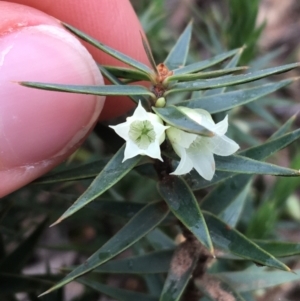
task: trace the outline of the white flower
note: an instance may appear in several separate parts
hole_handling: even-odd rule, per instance
[[[129,159],[138,155],[146,155],[150,157],[158,159],[162,161],[160,149],[160,145],[165,139],[165,130],[170,127],[164,126],[162,120],[156,115],[152,113],[147,112],[142,106],[140,101],[132,117],[128,117],[126,122],[110,127],[114,129],[117,134],[122,137],[126,141],[126,145],[125,149],[123,162],[128,159]]]
[[[215,124],[211,116],[207,111],[200,109],[193,109],[182,107],[177,107],[182,111],[190,118],[210,131],[214,134],[212,137],[202,136],[196,134],[188,133],[174,127],[170,127],[166,132],[175,152],[176,152],[181,159],[179,164],[176,169],[172,174],[176,175],[180,175],[188,173],[194,168],[205,180],[211,180],[215,172],[215,163],[213,154],[221,156],[228,156],[234,153],[239,149],[239,145],[237,143],[225,136],[228,128],[228,115],[219,123]]]

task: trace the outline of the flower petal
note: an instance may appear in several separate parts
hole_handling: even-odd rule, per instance
[[[215,127],[214,133],[217,133],[215,134],[222,136],[220,135],[225,135],[226,131],[227,133],[228,125],[228,115],[226,115],[226,117],[221,121],[216,124]]]
[[[151,143],[147,149],[145,149],[143,154],[155,159],[160,159],[158,160],[163,161],[162,157],[161,156],[161,152],[159,143]]]
[[[193,166],[196,170],[203,178],[207,180],[211,180],[212,179],[215,172],[215,163],[214,159],[213,154],[207,146],[206,144],[207,140],[211,139],[212,138],[201,139],[202,137],[197,139],[197,143],[192,144],[192,145],[187,151],[187,155],[190,159],[192,162]]]
[[[166,132],[168,137],[172,145],[175,144],[176,144],[182,147],[187,148],[195,141],[198,136],[195,134],[188,133],[178,129],[174,127],[171,127],[166,130]]]
[[[207,139],[207,144],[210,150],[215,154],[221,156],[227,156],[231,155],[236,152],[239,148],[239,146],[236,142],[224,135],[222,136],[215,136],[211,138]]]
[[[179,107],[183,113],[187,115],[188,117],[196,122],[200,125],[204,127],[210,131],[214,132],[215,130],[215,124],[210,114],[206,111],[202,109],[192,109],[183,107]]]
[[[181,159],[178,166],[177,167],[174,172],[173,172],[169,174],[176,175],[182,175],[188,173],[192,170],[193,166],[193,163],[187,155],[186,151],[184,148],[177,145],[178,146],[173,147],[175,151],[181,158]]]
[[[141,104],[140,100],[138,104],[138,105],[134,112],[132,116],[127,118],[128,121],[143,120],[148,120],[149,118],[148,114],[149,114],[143,107]]]
[[[115,126],[108,126],[111,128],[121,137],[125,140],[129,139],[128,138],[129,131],[130,127],[130,124],[128,122],[124,122],[124,123],[119,124]]]
[[[124,153],[124,158],[122,162],[123,162],[128,159],[132,158],[138,155],[142,154],[141,151],[141,150],[134,142],[129,139],[129,140],[126,141],[126,145]]]

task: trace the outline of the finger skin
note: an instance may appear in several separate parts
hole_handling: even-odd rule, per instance
[[[102,85],[103,79],[92,57],[80,42],[59,25],[55,19],[34,9],[0,1],[0,8],[0,150],[0,198],[28,183],[56,166],[77,149],[89,133],[96,122],[103,106],[105,98],[87,95],[54,92],[31,89],[19,85],[15,81],[37,81],[69,84]]]
[[[100,41],[132,57],[133,58],[150,66],[149,62],[145,53],[139,33],[143,31],[138,19],[129,1],[127,0],[82,0],[78,1],[70,0],[14,0],[8,2],[14,2],[30,6],[38,9],[62,21],[72,25]],[[106,103],[104,109],[100,115],[100,119],[104,120],[119,116],[126,112],[133,107],[133,103],[126,97],[117,97],[107,97]],[[102,64],[118,66],[125,66],[121,62],[85,43],[84,44],[96,61]]]

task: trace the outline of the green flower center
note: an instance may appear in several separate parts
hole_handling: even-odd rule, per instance
[[[140,121],[139,122],[138,120],[131,123],[129,133],[129,137],[133,142],[137,144],[139,148],[143,149],[147,149],[149,145],[155,141],[156,135],[152,124],[148,120]]]

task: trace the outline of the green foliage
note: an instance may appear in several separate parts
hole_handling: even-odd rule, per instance
[[[226,28],[227,33],[228,43],[229,48],[239,47],[243,45],[247,45],[247,48],[244,53],[241,62],[249,62],[255,55],[257,51],[257,41],[261,34],[264,27],[264,23],[258,27],[256,24],[258,11],[260,2],[259,0],[245,1],[233,0],[229,0],[229,22],[227,30]]]
[[[295,82],[298,78],[287,78],[272,82],[268,81],[269,76],[287,72],[300,66],[296,63],[261,70],[254,66],[266,66],[277,53],[269,53],[251,65],[251,69],[236,66],[242,63],[250,61],[256,52],[256,43],[263,27],[255,28],[259,1],[229,0],[229,11],[230,21],[227,25],[225,36],[218,37],[215,27],[209,26],[208,17],[204,20],[208,29],[208,49],[214,48],[212,58],[193,63],[194,51],[189,55],[190,42],[193,36],[192,21],[188,24],[169,53],[163,61],[168,72],[164,77],[156,65],[147,41],[143,40],[145,50],[151,63],[151,68],[109,47],[71,26],[64,24],[72,33],[103,51],[125,63],[130,67],[99,66],[102,73],[113,84],[106,86],[82,86],[29,82],[20,82],[23,86],[56,91],[101,95],[128,95],[136,104],[141,100],[144,108],[160,117],[165,123],[189,133],[210,137],[213,133],[182,111],[182,107],[207,110],[217,120],[223,119],[227,110],[234,125],[230,125],[231,135],[243,148],[235,156],[215,156],[216,172],[211,181],[204,180],[195,170],[181,177],[170,174],[178,163],[178,157],[171,148],[168,140],[161,145],[163,161],[137,156],[123,162],[125,145],[115,148],[120,144],[117,137],[106,128],[109,139],[105,137],[103,126],[98,132],[95,141],[101,143],[100,155],[90,154],[89,160],[76,164],[66,165],[37,180],[27,189],[31,192],[24,197],[21,192],[16,194],[24,203],[24,213],[49,215],[54,224],[65,224],[74,222],[79,225],[91,224],[97,231],[95,244],[87,246],[69,245],[65,249],[81,250],[89,258],[77,266],[66,267],[62,271],[67,274],[58,279],[49,273],[39,276],[26,277],[20,273],[32,254],[48,221],[41,222],[29,236],[24,235],[19,226],[25,216],[17,216],[15,221],[8,220],[6,215],[15,213],[4,201],[0,212],[1,232],[4,239],[0,240],[0,295],[14,294],[18,292],[37,293],[47,296],[59,296],[57,300],[62,300],[60,294],[64,286],[74,280],[97,292],[118,300],[164,301],[207,300],[219,301],[217,293],[229,296],[238,301],[253,300],[250,292],[290,281],[299,280],[299,276],[293,274],[286,258],[282,261],[277,258],[300,255],[300,244],[296,242],[281,242],[278,228],[288,216],[291,224],[296,225],[285,205],[287,200],[299,185],[299,155],[295,156],[290,168],[277,165],[276,154],[300,138],[300,129],[292,130],[295,115],[285,122],[276,119],[269,110],[276,98],[267,96]],[[155,1],[149,8],[145,9],[142,18],[148,32],[154,35],[153,29],[161,22],[161,1]],[[134,291],[108,285],[108,276],[117,278],[121,274],[128,274],[142,284],[142,289]],[[264,183],[264,175],[277,176],[268,192],[259,190],[256,175]],[[55,205],[48,207],[37,201],[43,190],[48,190],[55,201]],[[4,245],[13,242],[18,246],[7,255]],[[148,81],[149,88],[133,84],[140,80]],[[164,98],[166,106],[155,106],[159,98]],[[271,130],[276,132],[270,137],[266,137],[262,132]],[[248,48],[237,48],[247,43]],[[272,156],[272,162],[263,162]],[[29,199],[35,200],[34,205],[30,204]],[[290,104],[284,100],[284,105]]]

